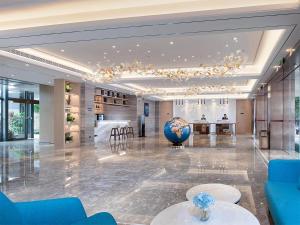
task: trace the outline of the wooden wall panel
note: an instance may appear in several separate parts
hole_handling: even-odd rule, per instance
[[[237,100],[236,103],[236,124],[237,122],[236,130],[237,128],[236,133],[239,134],[252,134],[252,121],[253,119],[252,100]]]
[[[161,101],[163,102],[159,102],[159,134],[163,134],[163,129],[166,121],[170,120],[173,116],[173,101]]]

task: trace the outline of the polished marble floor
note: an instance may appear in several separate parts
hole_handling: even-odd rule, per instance
[[[95,146],[87,146],[74,149],[54,150],[52,145],[39,145],[37,141],[25,141],[0,143],[0,189],[6,193],[14,200],[18,201],[71,196],[77,196],[81,198],[89,215],[101,211],[109,211],[115,216],[120,224],[138,224],[149,225],[154,216],[168,206],[186,200],[185,193],[189,188],[202,183],[221,183],[233,185],[241,191],[242,197],[239,204],[248,209],[257,216],[262,225],[269,225],[263,189],[264,182],[266,178],[266,164],[261,155],[256,151],[251,136],[239,136],[235,138],[226,136],[212,137],[197,136],[190,138],[184,149],[174,149],[161,137],[136,138],[125,141],[99,144]]]

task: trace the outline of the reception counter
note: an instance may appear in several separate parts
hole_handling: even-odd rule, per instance
[[[121,127],[130,126],[131,121],[129,120],[99,120],[101,121],[96,121],[96,125],[94,129],[95,138],[94,139],[95,143],[106,141],[108,141],[110,136],[111,129],[113,128],[117,128]]]
[[[235,135],[236,133],[236,123],[231,122],[227,121],[218,121],[213,123],[205,121],[195,121],[189,123],[191,127],[192,132],[195,134],[204,134],[209,135],[207,134],[226,135]]]

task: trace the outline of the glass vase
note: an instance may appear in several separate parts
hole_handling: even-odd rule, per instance
[[[197,215],[199,220],[202,221],[207,221],[210,217],[210,209],[208,208],[198,208],[198,212]]]

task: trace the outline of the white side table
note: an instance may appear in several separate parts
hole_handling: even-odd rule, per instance
[[[204,222],[200,221],[197,217],[193,215],[193,204],[189,201],[179,203],[171,206],[160,212],[152,221],[150,225],[260,225],[260,224],[256,217],[250,212],[244,208],[238,205],[231,203],[226,202],[218,201],[211,207],[211,214],[209,220]]]
[[[217,201],[223,201],[233,203],[238,203],[240,200],[241,196],[241,192],[237,189],[232,186],[228,185],[215,183],[210,183],[212,184],[203,184],[193,187],[187,191],[186,196],[186,198],[190,201],[192,200],[194,196],[195,196],[201,192],[205,192],[213,196],[216,200]]]

